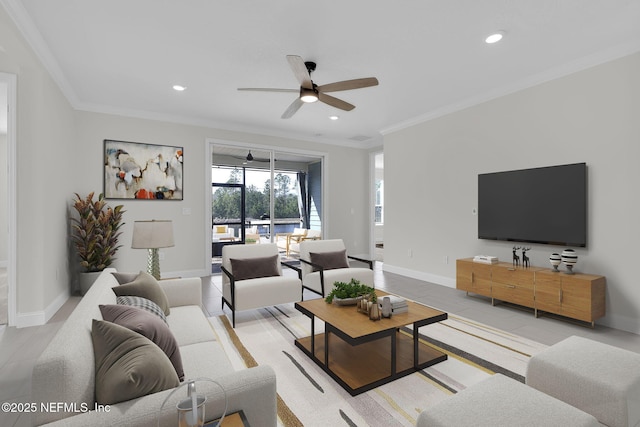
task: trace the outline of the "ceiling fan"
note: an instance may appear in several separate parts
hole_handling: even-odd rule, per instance
[[[239,156],[231,155],[230,157],[243,161],[243,164],[246,164],[254,162],[262,162],[269,163],[271,159],[267,158],[260,158],[253,156],[253,155],[249,149],[247,156]],[[278,159],[274,159],[275,162]]]
[[[327,93],[368,87],[378,85],[378,80],[374,77],[363,78],[336,82],[318,86],[311,79],[311,74],[316,68],[316,62],[304,61],[300,56],[294,55],[288,55],[287,59],[292,70],[300,85],[300,89],[257,88],[238,88],[239,91],[285,92],[299,92],[299,95],[280,117],[283,119],[287,119],[293,116],[301,107],[305,103],[320,101],[331,106],[347,111],[353,110],[355,106],[349,103],[329,95]]]

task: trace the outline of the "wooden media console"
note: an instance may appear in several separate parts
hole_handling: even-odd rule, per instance
[[[533,308],[536,318],[542,311],[590,323],[593,328],[595,321],[605,315],[605,297],[606,279],[602,276],[578,273],[570,274],[555,272],[547,268],[514,266],[510,263],[502,262],[494,264],[475,263],[472,258],[456,260],[456,288],[467,292],[490,297],[494,306],[496,300],[503,301],[526,307]]]

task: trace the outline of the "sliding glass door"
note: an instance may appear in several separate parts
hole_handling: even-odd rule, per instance
[[[213,144],[211,164],[212,175],[212,252],[214,256],[218,255],[225,244],[246,244],[276,242],[276,235],[293,232],[296,228],[322,230],[322,158],[273,150],[253,149]]]

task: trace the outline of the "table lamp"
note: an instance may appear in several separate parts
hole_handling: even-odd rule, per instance
[[[147,272],[158,280],[160,279],[160,270],[158,248],[173,247],[174,245],[173,229],[171,220],[147,220],[145,221],[134,221],[134,225],[132,241],[132,248],[137,249],[148,249],[148,255]]]

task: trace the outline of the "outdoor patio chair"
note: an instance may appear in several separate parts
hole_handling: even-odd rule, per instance
[[[308,229],[310,230],[306,230],[306,235],[299,235],[293,234],[289,237],[287,257],[292,253],[300,253],[300,242],[307,240],[317,240],[321,239],[321,230],[314,230]]]
[[[285,251],[286,256],[288,257],[290,253],[290,243],[291,239],[298,239],[302,238],[306,235],[309,230],[302,228],[294,228],[293,232],[281,233],[276,233],[275,241],[279,249]]]

